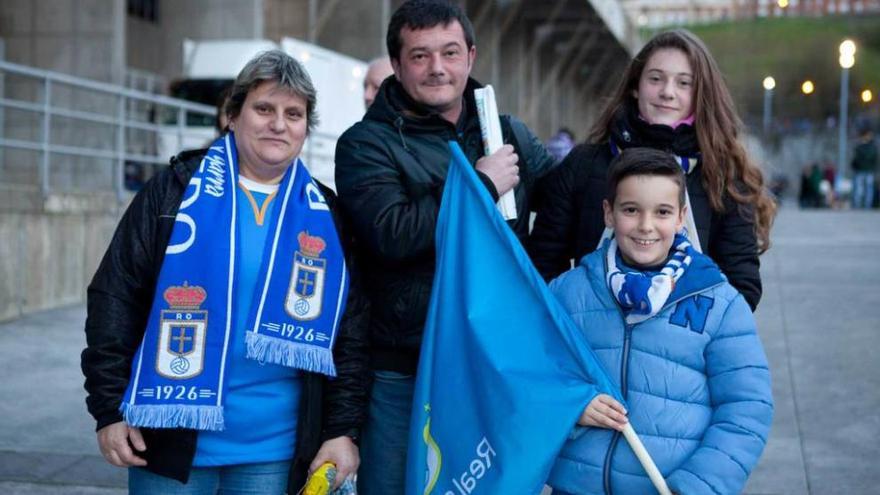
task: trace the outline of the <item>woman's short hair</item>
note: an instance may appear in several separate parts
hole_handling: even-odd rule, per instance
[[[248,62],[238,75],[231,88],[225,107],[225,112],[230,119],[236,118],[240,113],[248,93],[264,82],[274,82],[280,87],[298,95],[305,99],[307,104],[307,128],[310,133],[318,123],[318,115],[316,110],[317,92],[308,74],[299,62],[285,52],[276,49],[260,53]]]

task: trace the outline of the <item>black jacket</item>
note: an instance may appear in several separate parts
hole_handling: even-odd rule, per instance
[[[543,200],[527,245],[530,256],[541,274],[548,281],[571,268],[571,263],[595,250],[605,226],[602,203],[606,195],[606,174],[613,156],[610,143],[584,144],[577,146],[543,184]],[[729,195],[723,197],[725,212],[713,211],[702,182],[701,167],[697,166],[687,177],[686,184],[702,250],[717,263],[732,285],[741,292],[754,311],[761,297],[762,288],[759,270],[760,266],[752,207],[748,205],[737,205]],[[698,156],[696,136],[691,126],[683,125],[674,130],[666,126],[648,125],[629,112],[621,112],[614,120],[611,131],[612,140],[622,148],[644,146],[665,150],[680,156]]]
[[[443,189],[451,156],[447,141],[457,141],[472,164],[484,155],[479,122],[472,92],[480,85],[471,78],[465,91],[465,106],[457,126],[421,107],[406,94],[399,82],[390,77],[385,81],[363,120],[346,131],[338,142],[336,153],[336,183],[343,212],[350,217],[355,237],[356,251],[364,268],[366,284],[371,296],[371,338],[374,368],[409,373],[415,372],[433,279],[435,259],[435,228]],[[541,144],[521,122],[506,116],[501,118],[504,142],[513,144],[519,157],[520,182],[515,189],[518,218],[509,224],[522,240],[527,236],[531,195],[537,181],[553,167],[554,161]],[[497,199],[497,193],[489,178],[479,174],[492,195]]]
[[[860,141],[854,150],[853,158],[851,163],[852,167],[855,172],[875,172],[879,163],[877,146],[873,140]]]
[[[119,407],[130,377],[132,359],[143,337],[159,273],[179,205],[186,187],[206,150],[183,152],[171,160],[171,166],[157,174],[133,200],[120,222],[104,257],[88,289],[88,313],[85,328],[88,347],[83,351],[81,364],[84,375],[88,409],[97,421],[97,429],[122,420]],[[294,494],[304,485],[307,468],[323,441],[343,435],[356,438],[365,413],[366,389],[368,303],[360,288],[355,265],[348,263],[352,273],[349,296],[334,349],[338,378],[330,381],[317,374],[305,373],[297,429],[297,445],[289,479],[289,491]],[[195,430],[141,428],[148,449],[140,455],[147,460],[149,471],[185,482],[188,478],[196,448],[197,434]],[[335,197],[329,189],[321,188],[333,211]],[[345,248],[347,238],[339,220],[335,218]]]

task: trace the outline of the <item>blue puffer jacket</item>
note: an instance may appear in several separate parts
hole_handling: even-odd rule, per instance
[[[627,327],[622,314],[605,281],[605,248],[584,257],[578,266],[557,278],[550,287],[580,328],[611,377],[618,380],[627,403],[628,418],[673,492],[684,495],[740,493],[765,446],[772,419],[773,407],[768,366],[749,306],[708,257],[698,254],[677,284],[666,305],[653,319]],[[577,426],[561,451],[548,482],[556,491],[578,494],[647,494],[656,492],[625,439],[610,429]]]

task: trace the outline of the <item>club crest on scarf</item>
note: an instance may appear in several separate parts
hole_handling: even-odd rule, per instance
[[[188,286],[185,281],[182,286],[172,286],[164,291],[163,296],[170,309],[161,310],[159,344],[156,359],[156,372],[162,376],[171,379],[182,380],[198,376],[204,369],[205,348],[208,312],[199,308],[207,297],[206,291],[201,286]]]
[[[326,268],[326,259],[319,257],[326,246],[326,242],[320,237],[310,235],[305,230],[297,235],[299,247],[294,256],[294,265],[285,305],[285,309],[290,316],[302,321],[312,320],[320,316],[321,312]]]

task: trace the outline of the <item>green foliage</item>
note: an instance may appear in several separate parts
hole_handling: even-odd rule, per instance
[[[837,115],[839,102],[841,69],[838,64],[838,44],[848,37],[857,44],[856,64],[850,71],[850,108],[857,113],[863,105],[859,97],[863,89],[871,89],[875,96],[874,106],[880,96],[880,15],[876,15],[777,18],[721,23],[687,27],[707,44],[721,67],[739,109],[745,119],[752,122],[760,120],[763,101],[762,81],[768,75],[773,76],[777,83],[773,101],[774,116],[782,120],[804,118],[819,121],[830,115]],[[801,94],[801,83],[809,78],[817,87],[811,96]],[[644,33],[645,40],[654,33]]]

